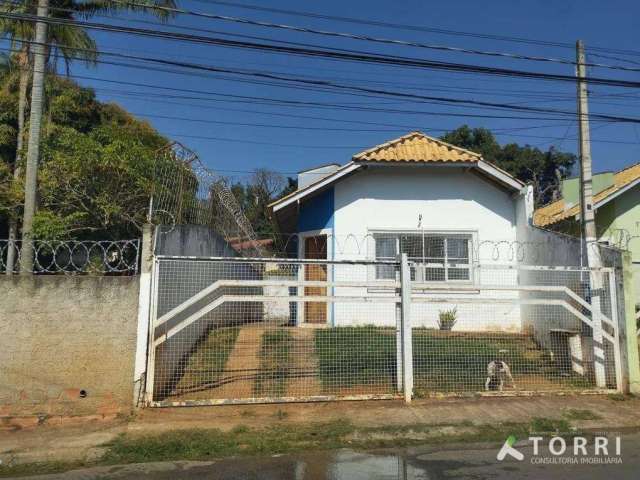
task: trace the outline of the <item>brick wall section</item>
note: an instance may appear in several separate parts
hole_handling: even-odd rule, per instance
[[[39,415],[43,417],[86,415],[111,416],[132,411],[133,376],[138,297],[138,277],[42,276],[27,276],[0,277],[0,289],[2,299],[0,303],[0,418]]]

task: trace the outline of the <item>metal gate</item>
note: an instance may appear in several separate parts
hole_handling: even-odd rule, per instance
[[[582,268],[488,264],[476,264],[462,282],[428,281],[434,266],[409,262],[404,255],[396,261],[170,257],[161,255],[154,259],[146,395],[148,406],[204,405],[347,399],[381,399],[452,394],[525,394],[542,391],[612,391],[621,385],[615,274],[612,269],[587,270]]]

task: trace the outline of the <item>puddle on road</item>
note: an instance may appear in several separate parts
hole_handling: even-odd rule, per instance
[[[222,479],[259,478],[263,480],[274,480],[278,479],[295,480],[434,480],[442,478],[437,470],[429,473],[425,469],[412,464],[403,454],[375,454],[355,452],[346,450],[335,452],[317,453],[306,455],[286,456],[255,459],[244,459],[240,465],[234,461],[223,461],[216,464],[214,468],[217,472],[210,478]]]

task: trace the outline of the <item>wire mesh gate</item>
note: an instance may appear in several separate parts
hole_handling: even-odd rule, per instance
[[[146,398],[151,406],[203,405],[345,399],[368,399],[468,393],[515,394],[542,391],[611,391],[621,383],[614,272],[609,268],[593,272],[582,268],[475,264],[467,282],[426,282],[420,270],[431,267],[401,259],[397,261],[158,257],[154,261]],[[589,287],[598,284],[597,292]]]

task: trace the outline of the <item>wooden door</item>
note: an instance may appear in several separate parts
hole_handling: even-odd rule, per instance
[[[310,259],[327,259],[327,235],[319,235],[305,238],[304,247],[305,258]],[[305,315],[304,314],[305,323],[324,324],[327,322],[327,302],[307,302],[304,309]],[[327,264],[305,264],[305,280],[310,281],[327,281]],[[323,296],[327,294],[327,287],[305,287],[305,295],[310,296]]]

